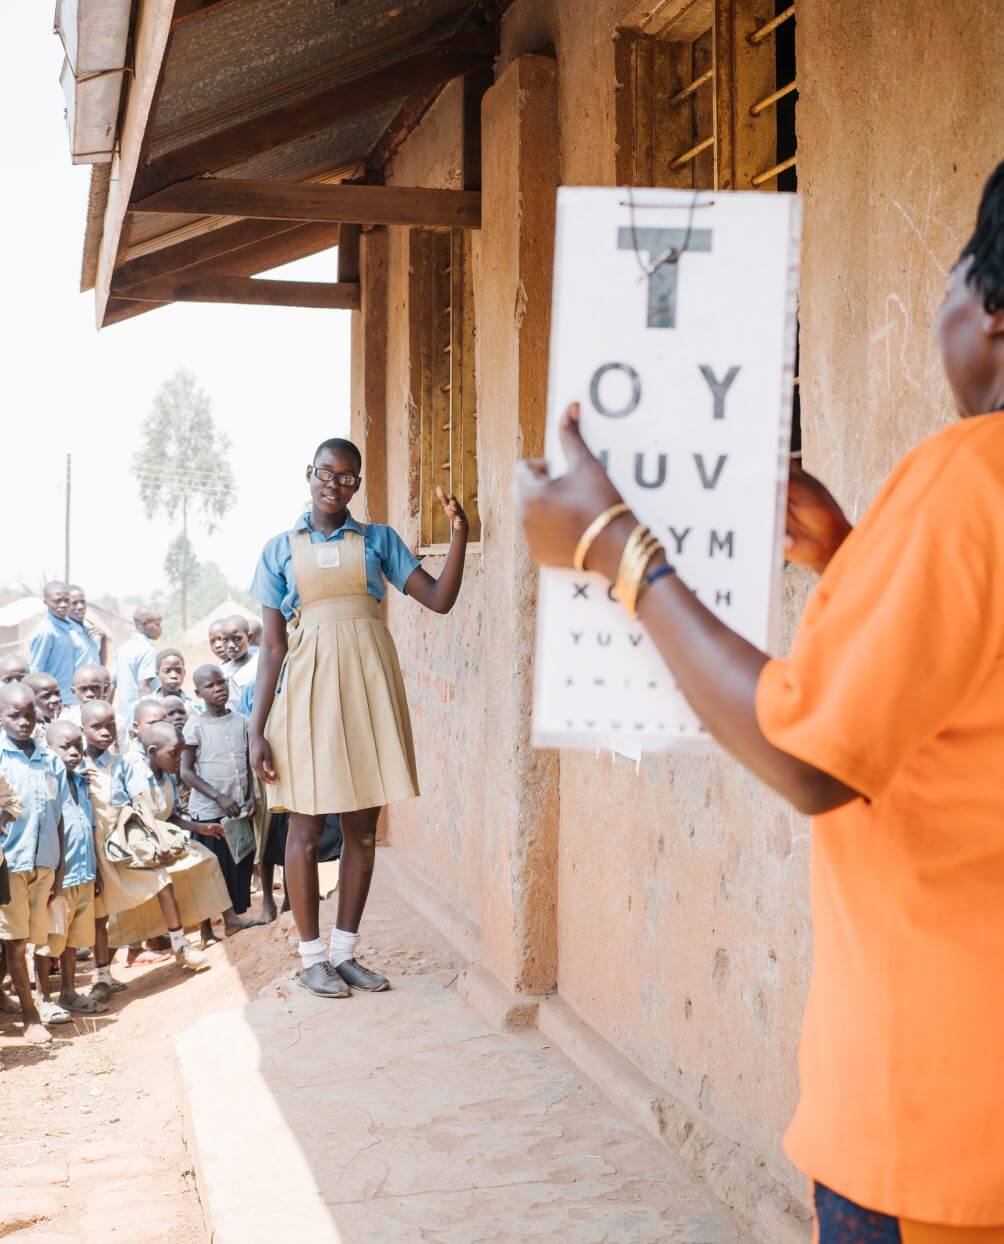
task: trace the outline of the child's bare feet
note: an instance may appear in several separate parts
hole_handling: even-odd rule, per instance
[[[260,922],[252,918],[234,915],[230,917],[224,917],[224,933],[227,938],[249,928],[255,926]]]
[[[212,925],[212,921],[207,919],[203,921],[200,927],[200,941],[201,949],[205,949],[220,942],[221,938],[214,932]]]
[[[275,901],[271,895],[264,894],[261,911],[260,923],[267,924],[275,921],[277,917],[278,913]]]
[[[46,1045],[52,1043],[52,1036],[41,1022],[34,1021],[25,1024],[23,1032],[23,1038],[26,1044],[37,1046]]]
[[[21,1009],[18,1001],[0,988],[0,1013],[12,1015],[20,1014]]]

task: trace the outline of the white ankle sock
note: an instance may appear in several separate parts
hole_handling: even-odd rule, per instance
[[[324,941],[319,937],[310,941],[299,940],[299,953],[301,957],[304,969],[308,969],[313,966],[324,961],[326,957]]]
[[[335,967],[342,963],[355,957],[355,953],[359,938],[359,934],[346,931],[333,927],[330,936],[330,952],[328,956],[330,963]]]
[[[168,930],[168,934],[170,941],[172,950],[176,952],[184,946],[186,940],[183,929]]]
[[[94,971],[93,980],[94,983],[102,983],[111,984],[111,972],[110,965],[104,966],[97,966]]]

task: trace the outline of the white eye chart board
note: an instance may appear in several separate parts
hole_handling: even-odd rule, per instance
[[[546,454],[552,474],[566,470],[558,436],[558,421],[569,402],[580,401],[582,434],[640,520],[660,537],[680,577],[712,611],[759,648],[773,651],[777,635],[796,338],[796,304],[801,226],[800,200],[788,194],[609,188],[561,188],[558,197]],[[640,622],[630,619],[600,575],[544,568],[539,586],[533,741],[539,747],[612,748],[629,753],[708,745],[711,739],[687,704]]]

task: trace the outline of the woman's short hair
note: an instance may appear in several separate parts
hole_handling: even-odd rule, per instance
[[[983,191],[974,232],[961,253],[959,261],[971,257],[972,263],[966,275],[967,283],[982,296],[984,309],[991,314],[1004,310],[1004,162],[1001,162],[989,177]]]

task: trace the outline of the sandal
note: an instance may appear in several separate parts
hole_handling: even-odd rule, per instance
[[[114,979],[109,982],[105,981],[94,982],[92,985],[88,995],[103,1003],[108,1001],[115,994],[126,990],[127,986],[120,982]]]
[[[157,964],[167,962],[174,958],[173,952],[168,951],[164,952],[145,949],[131,960],[127,960],[125,966],[128,968]]]
[[[48,1000],[42,1000],[37,1003],[37,1009],[42,1023],[47,1026],[71,1023],[71,1013],[61,1005]]]
[[[86,1014],[101,1014],[107,1011],[107,1006],[98,998],[91,995],[79,995],[72,1001],[60,1004],[67,1010],[71,1012]]]

